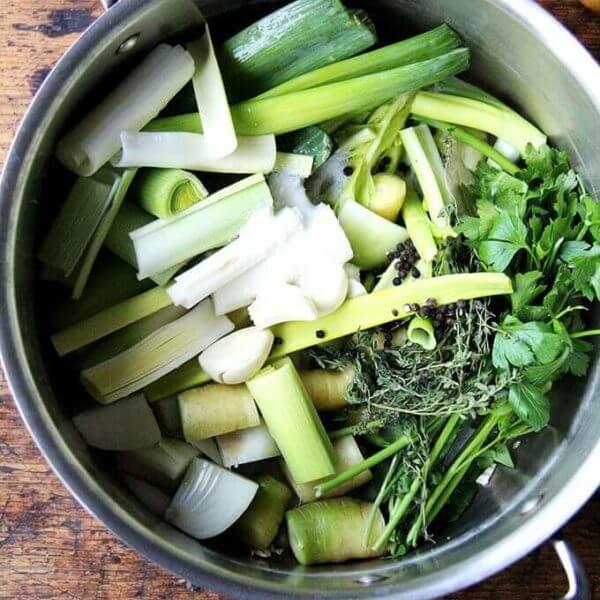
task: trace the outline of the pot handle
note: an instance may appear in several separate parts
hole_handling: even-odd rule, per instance
[[[563,534],[560,531],[552,540],[553,547],[561,563],[568,581],[568,590],[561,600],[591,600],[591,592],[589,582],[585,568],[579,557]]]

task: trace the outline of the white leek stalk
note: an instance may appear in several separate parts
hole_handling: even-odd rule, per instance
[[[196,440],[190,444],[197,449],[205,456],[210,459],[216,464],[222,466],[222,460],[220,452],[215,439],[209,439]]]
[[[152,276],[206,251],[225,245],[236,237],[242,227],[253,213],[262,208],[272,207],[272,198],[263,176],[257,175],[244,179],[213,194],[206,199],[168,220],[158,220],[132,232],[130,236],[133,241],[140,278]]]
[[[257,212],[242,228],[238,238],[226,246],[175,278],[176,282],[167,290],[175,304],[190,308],[217,290],[238,277],[262,260],[271,252],[277,249],[284,241],[301,228],[301,215],[293,209],[285,208],[276,215],[271,215],[268,209]]]
[[[160,516],[163,516],[171,500],[167,494],[153,485],[143,480],[133,476],[123,474],[122,478],[126,486],[137,499],[152,512]]]
[[[304,290],[296,285],[286,284],[281,285],[261,291],[254,302],[249,306],[248,311],[255,326],[265,329],[273,325],[287,321],[304,321],[316,319],[320,314],[315,303]]]
[[[207,25],[205,33],[198,41],[187,43],[187,48],[195,61],[195,71],[192,81],[196,102],[201,120],[204,134],[210,147],[214,158],[221,158],[234,152],[238,145],[225,88],[211,38],[209,27]]]
[[[154,167],[186,169],[195,171],[242,174],[267,173],[272,172],[276,159],[276,150],[275,137],[271,135],[249,136],[239,136],[237,148],[234,152],[221,158],[215,158],[212,146],[206,135],[186,132],[125,132],[121,134],[122,153],[111,163],[118,167],[134,166],[139,167]]]
[[[345,367],[344,369],[338,370],[315,369],[301,370],[300,373],[303,383],[317,411],[322,412],[333,411],[341,409],[347,406],[347,393],[355,378],[355,370],[351,367]]]
[[[234,326],[228,318],[215,316],[211,300],[206,300],[182,317],[162,327],[143,340],[117,356],[85,370],[81,374],[81,380],[90,393],[101,403],[108,403],[128,395],[144,387],[163,376],[198,354],[217,340],[233,330]]]
[[[258,489],[258,485],[254,482],[204,460],[196,458],[191,463],[183,480],[165,514],[166,520],[193,537],[199,539],[207,539],[221,534],[238,520],[250,505]]]
[[[75,426],[88,445],[102,450],[119,451],[134,450],[154,445],[161,440],[161,434],[156,419],[143,394],[137,394],[108,406],[96,407],[76,415],[72,420]]]
[[[275,164],[273,170],[275,172],[285,173],[291,175],[304,179],[310,176],[312,172],[314,160],[313,156],[302,154],[298,154],[283,152],[277,152]]]
[[[120,135],[122,131],[137,132],[157,115],[194,75],[194,62],[189,53],[179,46],[173,47],[162,43],[154,49],[102,102],[60,140],[57,149],[57,158],[68,168],[79,175],[86,176],[92,175],[120,149]]]
[[[274,342],[274,335],[268,330],[262,330],[257,327],[248,327],[236,331],[214,343],[199,355],[199,363],[203,370],[215,381],[223,384],[232,385],[246,382],[251,378],[262,368],[268,357]]]
[[[224,466],[228,468],[272,458],[280,455],[280,451],[262,420],[260,425],[219,436],[216,438]]]

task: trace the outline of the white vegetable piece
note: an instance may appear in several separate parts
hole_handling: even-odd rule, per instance
[[[308,270],[299,277],[298,284],[304,291],[314,302],[320,316],[324,316],[333,312],[344,302],[348,294],[348,277],[343,267],[338,264],[327,262],[319,264],[315,263],[314,268]]]
[[[294,209],[286,208],[273,216],[267,208],[254,214],[242,228],[238,238],[193,267],[175,278],[176,283],[169,287],[167,291],[175,304],[190,308],[217,290],[238,277],[261,261],[271,252],[275,250],[296,231],[301,229],[301,215]]]
[[[216,382],[231,385],[244,383],[256,374],[265,363],[270,353],[274,340],[272,332],[268,330],[262,330],[257,327],[248,327],[234,332],[215,343],[200,354],[199,359],[200,367]]]
[[[275,442],[269,432],[263,421],[261,425],[218,436],[216,438],[222,458],[223,464],[226,468],[235,467],[244,464],[263,460],[279,456],[280,452]]]
[[[140,130],[161,111],[194,75],[194,61],[190,54],[180,46],[173,47],[162,43],[154,49],[102,102],[60,140],[57,147],[57,157],[67,168],[81,176],[91,176],[121,148],[120,135],[122,131],[136,132]]]
[[[506,141],[498,137],[493,147],[510,161],[514,163],[519,160],[521,155],[520,151]],[[493,167],[497,169],[501,170],[500,165],[490,158],[488,160],[488,164]]]
[[[222,465],[222,461],[220,453],[214,438],[207,438],[209,439],[197,440],[189,443],[194,447],[200,451],[203,455],[210,459],[218,465]]]
[[[122,151],[111,163],[118,167],[146,167],[173,168],[209,172],[245,174],[268,173],[272,171],[276,160],[276,144],[274,135],[246,136],[238,136],[236,150],[230,154],[220,158],[214,158],[214,151],[208,138],[203,134],[184,132],[131,132],[123,131],[120,139]]]
[[[313,166],[314,158],[309,155],[281,152],[277,152],[276,161],[273,170],[276,173],[282,173],[304,179],[311,175]]]
[[[215,53],[209,29],[207,25],[205,34],[198,41],[187,43],[187,48],[195,62],[195,72],[192,81],[196,102],[201,120],[203,132],[212,154],[212,158],[221,158],[231,154],[236,150],[238,143],[220,70]]]
[[[307,321],[316,319],[320,314],[312,299],[308,297],[305,291],[296,285],[282,284],[272,288],[268,288],[260,292],[255,301],[248,307],[249,315],[256,327],[265,329],[279,323],[290,321]]]
[[[121,400],[111,405],[93,408],[77,415],[73,419],[73,423],[88,445],[100,449],[114,451],[123,451],[134,450],[154,445],[161,440],[161,434],[155,416],[142,393]]]
[[[347,298],[355,298],[361,296],[369,294],[366,289],[362,283],[358,280],[349,277],[348,282],[348,289]]]
[[[194,538],[207,539],[221,534],[237,521],[249,506],[258,489],[258,484],[205,460],[196,458],[191,463],[182,481],[165,514],[166,520]]]
[[[297,175],[284,170],[281,172],[275,172],[268,177],[268,184],[271,191],[276,209],[286,206],[299,209],[306,220],[310,219],[313,213],[315,207],[310,200],[307,195],[301,178]]]
[[[171,499],[166,493],[146,481],[130,475],[122,474],[121,476],[126,486],[138,500],[140,500],[152,513],[163,516],[170,503]]]

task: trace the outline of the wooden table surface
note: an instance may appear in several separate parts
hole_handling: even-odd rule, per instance
[[[22,424],[0,372],[0,598],[21,599],[71,598],[76,599],[126,599],[134,597],[207,600],[220,598],[216,593],[186,590],[185,583],[142,558],[122,544],[72,498],[43,459]],[[4,158],[16,127],[33,95],[56,60],[101,12],[98,0],[0,0],[0,162]],[[566,589],[566,582],[552,550],[546,545],[507,570],[480,585],[455,596],[462,599],[511,598],[527,597],[537,599],[559,598]],[[590,502],[566,527],[567,534],[586,565],[591,580],[595,598],[600,598],[600,500]],[[600,59],[600,18],[582,8],[576,0],[540,0],[543,4],[571,29],[596,56]]]

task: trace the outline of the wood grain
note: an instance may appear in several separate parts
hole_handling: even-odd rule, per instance
[[[39,453],[21,422],[4,381],[0,374],[0,598],[21,599],[124,599],[140,597],[175,600],[191,599],[202,600],[217,599],[218,595],[205,591],[189,591],[182,580],[178,580],[128,549],[77,504],[52,472]],[[75,40],[80,32],[101,13],[97,0],[0,0],[0,160],[3,160],[17,125],[35,92],[54,63]],[[566,589],[566,583],[550,546],[546,546],[482,584],[452,597],[463,599],[521,598],[525,589],[529,598],[542,599],[559,597]],[[600,501],[591,501],[566,527],[566,533],[586,564],[596,598],[600,598],[600,563],[597,559],[600,548]],[[600,20],[573,0],[542,0],[543,4],[583,41],[596,57],[600,57]]]

